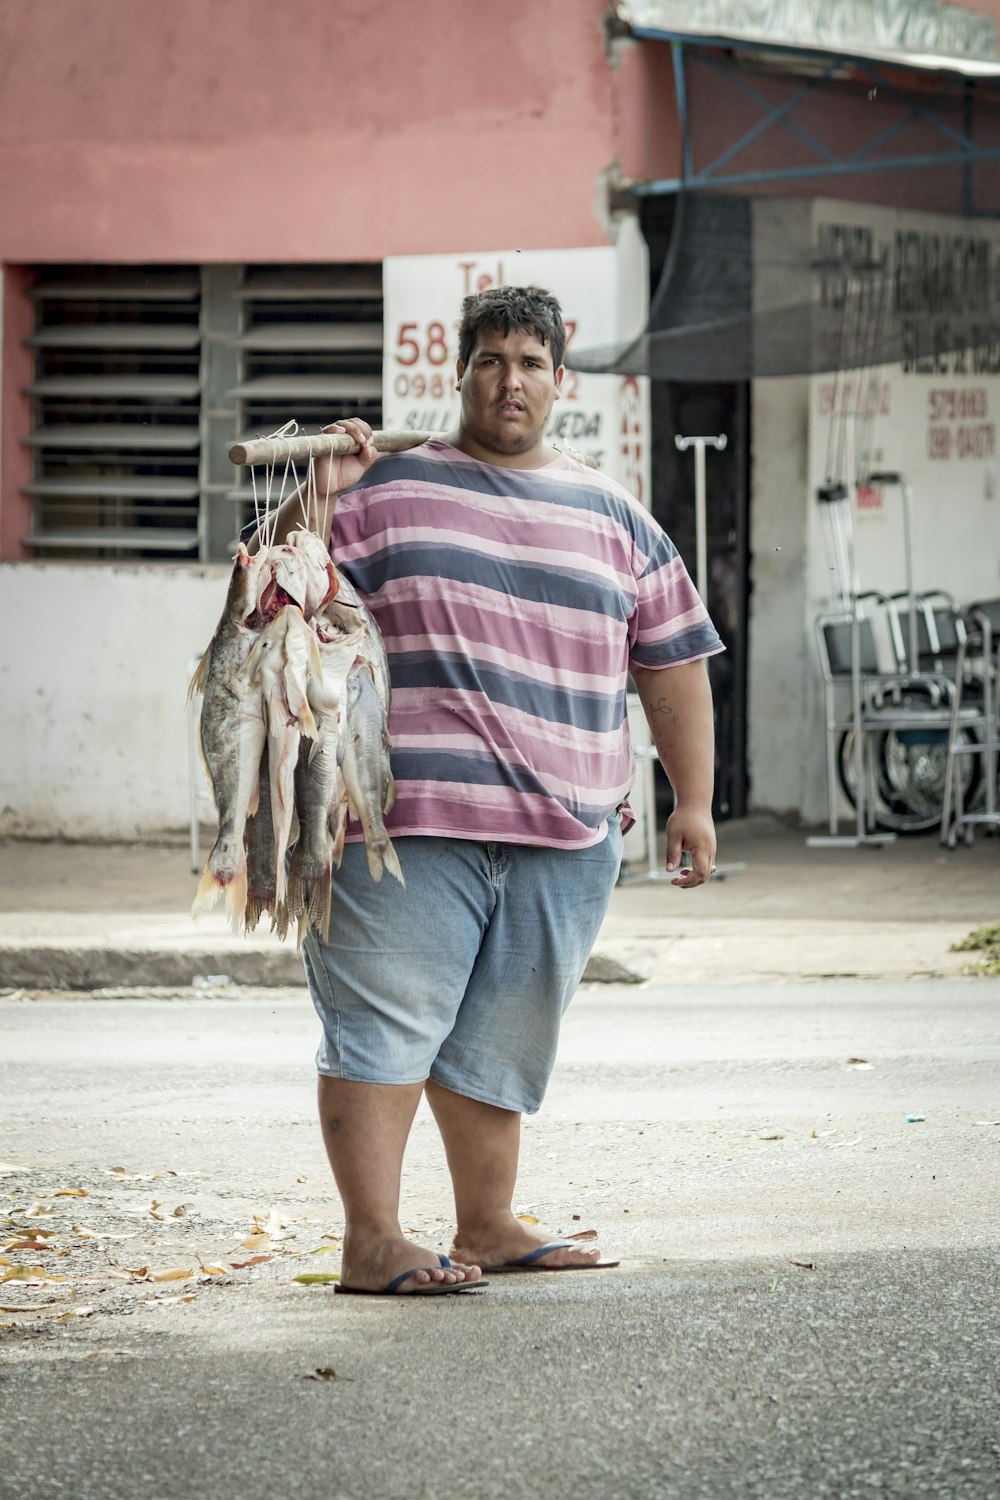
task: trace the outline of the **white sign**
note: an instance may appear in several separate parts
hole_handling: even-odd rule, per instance
[[[388,429],[422,430],[442,435],[457,430],[460,408],[455,375],[461,305],[466,296],[499,285],[537,285],[555,294],[561,302],[569,349],[611,344],[623,336],[618,324],[620,255],[613,246],[545,251],[513,250],[390,258],[384,262],[384,296],[383,425]],[[545,438],[555,447],[564,445],[595,458],[600,469],[645,501],[645,381],[566,370],[560,399],[554,406]]]
[[[993,223],[817,199],[813,212],[818,253],[831,258],[837,250],[874,263],[883,257],[909,273],[895,293],[894,310],[904,325],[939,330],[940,353],[923,355],[876,371],[812,377],[810,492],[828,478],[842,478],[853,484],[857,567],[861,588],[893,593],[906,587],[903,517],[899,490],[864,484],[865,473],[899,472],[912,488],[914,575],[917,590],[944,589],[961,603],[997,595],[1000,584],[1000,502],[997,497],[998,427],[1000,420],[1000,342],[989,307],[1000,272],[1000,228]],[[949,323],[979,295],[984,307],[981,336],[968,347],[956,347]],[[832,594],[828,564],[820,557],[815,575],[820,596]],[[827,587],[819,586],[826,565]]]

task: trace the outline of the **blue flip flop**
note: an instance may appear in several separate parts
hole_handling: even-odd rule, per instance
[[[620,1266],[620,1261],[615,1259],[603,1259],[583,1265],[561,1265],[549,1266],[537,1264],[544,1256],[558,1249],[579,1249],[584,1248],[579,1242],[569,1241],[558,1241],[541,1246],[515,1261],[486,1266],[481,1269],[492,1274],[516,1272],[550,1272],[581,1271],[612,1268]]]
[[[336,1293],[379,1297],[388,1296],[403,1296],[414,1297],[453,1294],[483,1288],[488,1284],[484,1281],[447,1283],[433,1282],[418,1287],[408,1293],[400,1293],[398,1289],[418,1270],[432,1270],[436,1267],[421,1266],[407,1271],[396,1277],[383,1290],[373,1290],[350,1286],[340,1283],[336,1284],[334,1289]],[[450,1269],[452,1264],[447,1256],[439,1253],[438,1258],[440,1269]]]

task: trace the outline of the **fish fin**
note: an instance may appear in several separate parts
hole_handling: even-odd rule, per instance
[[[337,811],[330,816],[329,825],[332,836],[331,860],[333,867],[339,870],[342,862],[345,840],[347,819],[343,802],[337,804]]]
[[[258,811],[260,803],[260,783],[259,774],[251,789],[247,807],[247,817],[254,817]]]
[[[272,922],[272,932],[282,941],[287,937],[289,928],[289,913],[283,901],[278,901],[271,910]]]
[[[388,814],[394,805],[396,797],[396,790],[394,778],[389,772],[387,783],[385,798],[383,808],[383,813]]]
[[[239,932],[243,926],[248,896],[248,875],[246,859],[244,859],[242,866],[225,887],[225,904],[230,926],[234,932]]]
[[[383,872],[383,859],[381,851],[375,847],[370,847],[366,846],[366,854],[369,871],[372,879],[375,883],[381,883]]]
[[[391,841],[388,839],[383,855],[384,866],[405,889],[406,883],[397,854]]]
[[[257,891],[248,891],[244,920],[245,932],[249,934],[255,929],[266,907],[265,899]]]
[[[193,697],[204,694],[208,678],[209,658],[211,647],[207,647],[203,654],[189,682],[186,701],[190,702]]]
[[[313,882],[309,894],[308,902],[302,916],[304,922],[300,926],[299,943],[304,935],[303,924],[305,929],[311,926],[316,932],[321,941],[326,942],[328,938],[331,907],[331,882],[328,874],[326,876]]]
[[[315,740],[318,736],[319,731],[307,698],[305,698],[298,717],[298,725],[300,733],[304,736]]]
[[[214,909],[225,888],[224,884],[213,871],[210,862],[206,864],[191,907],[191,915],[193,919],[197,919],[207,914]]]

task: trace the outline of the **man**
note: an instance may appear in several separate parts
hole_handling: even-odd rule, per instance
[[[502,287],[464,300],[457,369],[462,412],[457,433],[403,454],[376,458],[367,423],[346,419],[326,429],[353,435],[361,451],[317,464],[315,530],[321,527],[325,496],[337,496],[330,547],[338,565],[366,601],[386,640],[393,691],[390,726],[397,801],[387,820],[407,883],[371,882],[362,844],[349,842],[336,879],[329,942],[310,934],[303,948],[310,989],[325,1032],[317,1057],[322,1131],[346,1216],[341,1289],[402,1296],[470,1290],[485,1269],[590,1270],[601,1263],[598,1250],[558,1244],[512,1215],[521,1113],[538,1109],[552,1066],[561,1016],[576,988],[608,905],[620,864],[622,810],[634,772],[625,722],[626,676],[630,669],[676,800],[668,825],[667,867],[684,890],[708,880],[716,847],[711,815],[714,761],[712,704],[704,658],[723,648],[674,548],[648,514],[619,486],[545,445],[546,425],[562,386],[565,337],[558,301],[541,289]],[[404,1238],[398,1220],[401,1160],[420,1095],[425,1093],[444,1141],[458,1218],[450,1260]],[[278,541],[301,520],[297,495],[278,512]]]

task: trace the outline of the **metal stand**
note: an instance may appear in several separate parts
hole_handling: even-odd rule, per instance
[[[830,834],[809,836],[806,840],[807,847],[879,847],[895,842],[895,833],[876,833],[869,828],[868,807],[869,784],[864,746],[864,707],[861,677],[861,651],[860,647],[861,599],[857,577],[850,490],[842,481],[832,481],[817,490],[817,499],[823,504],[834,565],[839,581],[840,602],[850,616],[851,646],[851,718],[853,726],[852,752],[855,782],[855,830],[853,834],[836,834],[836,811],[833,790],[828,791]],[[912,550],[909,520],[909,489],[905,487],[904,541],[908,585],[912,591]],[[872,475],[871,482],[899,483],[898,476]],[[915,609],[911,606],[910,623],[915,640]],[[832,776],[828,766],[828,778],[832,789]]]
[[[705,451],[708,446],[720,452],[727,447],[726,435],[710,436],[675,436],[675,446],[682,452],[694,447],[695,453],[695,581],[698,592],[703,602],[707,603],[707,508]]]

